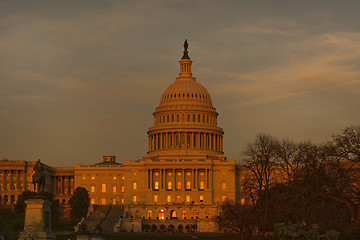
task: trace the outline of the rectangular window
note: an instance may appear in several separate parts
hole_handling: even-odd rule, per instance
[[[101,199],[101,203],[102,205],[106,205],[106,199]]]
[[[91,186],[91,192],[94,193],[95,191],[95,186]]]
[[[106,191],[106,184],[103,183],[102,186],[102,193],[105,193]]]
[[[115,177],[114,175],[113,180],[116,180],[116,176]]]
[[[171,195],[168,195],[167,198],[167,202],[170,203],[171,203]]]
[[[204,200],[204,196],[201,195],[200,198],[200,202],[203,202]]]
[[[133,190],[136,190],[137,188],[137,182],[133,182]]]
[[[117,193],[115,192],[117,191],[116,186],[113,186],[113,193]]]
[[[124,204],[124,199],[121,199],[121,204]]]
[[[190,202],[190,195],[186,195],[186,202]]]
[[[135,196],[133,196],[133,202],[136,203],[137,199],[137,197]]]
[[[124,186],[121,187],[121,192],[124,193]]]
[[[117,203],[116,199],[113,199],[112,204],[114,205],[118,204]]]
[[[91,199],[90,202],[90,204],[93,204],[91,205],[95,204],[95,200],[93,199]]]
[[[158,201],[158,196],[156,195],[154,195],[154,203],[157,203]]]

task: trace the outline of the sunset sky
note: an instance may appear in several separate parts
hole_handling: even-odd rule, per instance
[[[330,140],[332,134],[339,133],[344,127],[360,124],[360,1],[275,1],[222,1],[204,0],[182,1],[178,0],[148,1],[95,1],[89,0],[67,1],[10,1],[0,0],[0,154],[4,157],[4,139],[6,139],[6,158],[13,160],[41,160],[50,166],[72,166],[79,163],[91,164],[101,161],[103,155],[117,155],[117,161],[140,159],[147,152],[147,129],[153,125],[153,112],[159,103],[161,94],[177,77],[185,38],[189,43],[189,55],[193,62],[193,76],[210,91],[213,103],[219,114],[218,123],[224,130],[224,149],[228,159],[240,160],[242,152],[258,133],[267,133],[282,138],[320,143]]]

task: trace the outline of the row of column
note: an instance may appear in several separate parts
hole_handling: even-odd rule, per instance
[[[165,115],[160,115],[155,117],[154,120],[154,124],[160,124],[167,123],[180,122],[199,123],[205,123],[213,125],[217,125],[217,120],[216,116],[209,115],[191,114],[169,114]]]
[[[3,170],[2,173],[3,176],[2,177],[0,180],[1,191],[10,190],[25,190],[27,189],[27,185],[26,172],[23,170]]]
[[[168,149],[182,149],[180,148],[189,149],[201,149],[210,150],[223,151],[223,139],[222,135],[218,134],[209,133],[191,132],[168,132],[164,133],[150,134],[148,137],[148,151]]]
[[[200,189],[200,174],[202,171],[204,174],[204,189],[201,190],[209,189],[213,187],[213,183],[212,172],[210,169],[148,169],[148,174],[147,183],[148,189],[153,189],[157,190],[162,189],[173,190],[171,189],[179,190],[187,190],[196,189],[196,188]],[[168,189],[168,180],[169,182],[168,174],[170,171],[173,175],[173,183],[172,188]],[[154,175],[156,172],[159,174],[159,178],[160,182],[158,183],[159,189],[155,189],[155,179]],[[181,180],[182,184],[181,185],[181,189],[177,189],[177,183]],[[187,188],[187,182],[190,181],[191,185],[190,189]],[[188,172],[191,172],[190,177],[186,177]],[[180,172],[181,176],[176,175]]]
[[[56,176],[56,193],[57,195],[62,194],[67,195],[72,194],[72,193],[74,189],[74,176],[68,175],[62,175],[60,176]]]

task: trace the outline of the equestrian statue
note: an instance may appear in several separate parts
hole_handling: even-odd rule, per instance
[[[40,190],[43,191],[44,191],[45,182],[46,178],[46,176],[44,172],[44,167],[42,163],[40,162],[40,158],[36,163],[34,167],[33,166],[34,173],[32,176],[32,182],[34,186],[34,192],[38,192],[39,194]]]

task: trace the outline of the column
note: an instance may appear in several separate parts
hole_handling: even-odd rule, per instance
[[[196,184],[197,186],[196,181],[196,169],[193,169],[193,175],[194,173],[193,180],[193,189],[196,189]]]
[[[209,169],[206,169],[206,188],[209,189]]]
[[[7,189],[6,174],[6,170],[3,170],[3,188],[4,190]]]
[[[175,141],[176,143],[175,138],[175,132],[172,132],[172,148],[176,147],[175,146]]]
[[[65,180],[63,175],[62,177],[61,175],[61,194],[64,194],[64,180]]]
[[[10,189],[13,190],[14,189],[13,182],[13,170],[10,170]]]
[[[68,193],[70,196],[71,192],[71,176],[68,176]]]
[[[20,177],[20,170],[17,170],[17,190],[21,190]]]
[[[150,188],[153,189],[153,169],[150,169]]]
[[[163,169],[161,169],[160,172],[160,188],[163,189]]]
[[[58,179],[59,179],[57,175],[55,178],[55,195],[59,194],[58,193]]]

